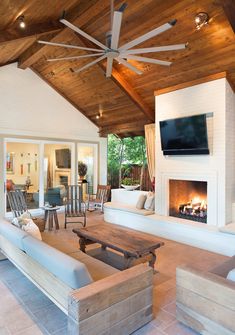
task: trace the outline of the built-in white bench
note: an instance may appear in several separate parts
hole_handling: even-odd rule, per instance
[[[147,210],[143,209],[138,209],[136,208],[136,204],[141,194],[145,195],[149,192],[136,190],[132,191],[128,191],[124,189],[114,189],[112,190],[111,191],[111,197],[112,201],[110,202],[105,203],[105,208],[107,209],[111,209],[113,213],[113,211],[122,211],[134,214],[136,214],[145,216],[150,215],[155,213],[152,211]]]
[[[219,231],[218,227],[202,223],[194,222],[193,221],[150,213],[149,215],[144,215],[136,210],[135,206],[141,193],[147,194],[143,191],[127,191],[123,189],[115,189],[111,191],[111,202],[104,204],[104,221],[125,226],[134,229],[155,235],[200,248],[229,256],[235,255],[235,235]],[[129,210],[125,210],[126,207]]]

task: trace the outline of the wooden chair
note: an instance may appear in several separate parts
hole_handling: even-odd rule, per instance
[[[103,207],[105,202],[107,202],[110,194],[111,189],[111,185],[98,185],[96,194],[89,194],[88,203],[88,210],[92,210],[90,209],[91,205],[94,209],[100,208],[102,213],[103,211]]]
[[[66,191],[65,212],[65,230],[68,223],[81,223],[85,228],[86,224],[86,206],[84,202],[83,203],[82,187],[79,185],[70,185],[66,187]],[[83,218],[83,222],[79,221],[73,221],[67,219],[74,219],[76,218]]]
[[[23,191],[18,189],[13,190],[15,191],[9,191],[7,194],[7,196],[11,211],[12,211],[14,217],[18,217],[24,213],[24,212],[28,212],[27,203],[26,205],[25,195]],[[45,229],[45,220],[42,218],[32,217],[30,213],[31,218],[38,227],[41,232],[43,232]]]

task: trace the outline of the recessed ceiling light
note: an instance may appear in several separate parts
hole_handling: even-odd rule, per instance
[[[17,20],[19,23],[19,27],[22,29],[24,29],[26,26],[24,19],[24,15],[22,15],[18,17]]]
[[[205,12],[200,12],[198,13],[197,13],[194,20],[195,20],[196,29],[199,30],[205,25],[207,25],[209,22],[209,15]]]

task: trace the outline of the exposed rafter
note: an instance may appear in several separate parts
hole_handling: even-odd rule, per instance
[[[66,14],[66,17],[77,26],[81,27],[87,23],[90,19],[95,17],[99,13],[103,10],[108,9],[108,5],[106,1],[100,0],[81,1],[80,7],[80,11],[77,11],[76,16],[75,16],[74,12],[70,14],[70,13]],[[44,55],[45,49],[48,47],[42,44],[35,43],[34,45],[27,50],[21,56],[18,63],[18,67],[22,69],[29,67],[40,59]],[[69,30],[69,28],[65,28],[55,36],[47,38],[48,41],[55,42],[59,42],[59,37],[63,34],[64,30]]]
[[[145,115],[150,121],[154,122],[155,118],[155,114],[153,110],[146,104],[140,96],[133,88],[122,76],[113,66],[112,76],[110,78],[114,83],[118,85],[121,89],[135,104]],[[94,45],[90,42],[80,36],[77,36],[81,44],[86,47],[94,47]],[[103,63],[99,62],[97,65],[101,68],[104,74],[106,73],[106,67]]]
[[[231,26],[235,34],[235,0],[222,0],[222,4],[224,11]]]
[[[15,26],[3,31],[0,31],[0,46],[1,46],[10,42],[13,42],[27,38],[33,37],[37,38],[40,36],[46,35],[50,33],[57,33],[63,29],[63,25],[59,22],[58,21],[54,22],[53,21],[49,22],[46,22],[37,24],[29,25],[28,24],[27,29],[21,30]]]
[[[142,122],[136,121],[138,122],[135,122],[119,124],[115,126],[106,127],[102,127],[99,132],[100,136],[106,136],[109,134],[117,134],[121,136],[122,133],[140,132],[143,132],[144,126],[146,123],[147,122]]]

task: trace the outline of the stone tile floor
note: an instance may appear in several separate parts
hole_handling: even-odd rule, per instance
[[[66,327],[67,321],[66,315],[59,309],[11,263],[7,260],[0,261],[0,335],[67,335]],[[157,270],[160,272],[154,275],[154,320],[134,333],[136,335],[192,335],[196,333],[178,322],[175,316],[175,296],[176,292],[175,281],[175,271],[177,266],[183,264],[193,264],[199,268],[205,270],[215,266],[223,261],[226,257],[172,241],[159,238],[165,242],[165,246],[158,250]],[[71,231],[75,224],[71,224],[66,231],[62,229],[58,231],[46,232],[42,235],[44,240],[53,239],[54,235],[60,236],[62,240],[78,246],[78,239]],[[103,221],[103,215],[95,211],[95,213],[88,213],[88,225],[98,223]],[[63,226],[63,216],[60,217],[61,229]]]

